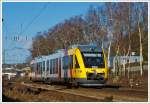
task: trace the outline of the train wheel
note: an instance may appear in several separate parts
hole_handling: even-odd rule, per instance
[[[75,88],[79,88],[79,84],[76,82],[75,81],[74,86]]]
[[[74,80],[72,83],[72,86],[75,88],[79,88],[79,83]]]

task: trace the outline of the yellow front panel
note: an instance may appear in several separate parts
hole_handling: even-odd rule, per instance
[[[75,51],[70,53],[74,54],[74,57],[76,55],[80,68],[73,68],[72,72],[73,78],[87,78],[86,74],[87,72],[90,73],[94,73],[95,70],[96,72],[97,73],[105,73],[105,76],[103,77],[107,78],[108,76],[107,72],[108,73],[107,63],[106,59],[105,54],[104,54],[105,68],[85,68],[81,53],[80,54],[80,50],[77,48],[73,50]],[[74,59],[73,62],[74,64],[75,62],[75,58],[72,59]],[[104,51],[102,52],[104,53]]]
[[[75,78],[86,78],[86,72],[84,66],[83,60],[79,49],[76,49],[75,54],[77,58],[78,63],[79,63],[80,68],[76,68],[75,71],[76,73]]]
[[[86,68],[86,72],[89,73],[96,73],[94,72],[99,73],[105,73],[105,76],[103,77],[107,78],[108,76],[107,77],[108,69],[106,68]]]

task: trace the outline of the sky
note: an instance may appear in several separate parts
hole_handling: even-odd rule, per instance
[[[73,16],[79,15],[83,15],[84,16],[90,6],[99,6],[103,5],[103,3],[81,2],[3,2],[2,7],[2,15],[3,21],[2,26],[3,52],[3,63],[11,64],[14,63],[23,63],[28,56],[30,56],[30,53],[28,49],[32,47],[32,38],[36,37],[37,32],[42,32],[47,31],[54,26],[59,23],[64,21],[64,20],[68,19]],[[15,37],[19,35],[19,40],[14,40],[14,36]]]

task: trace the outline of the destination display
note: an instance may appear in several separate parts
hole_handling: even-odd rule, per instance
[[[98,53],[84,53],[82,54],[86,57],[102,57],[102,54]]]

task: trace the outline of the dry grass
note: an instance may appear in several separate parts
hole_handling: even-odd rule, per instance
[[[3,90],[3,95],[7,96],[7,97],[17,101],[35,102],[60,102],[71,101],[75,102],[79,101],[81,102],[90,101],[88,102],[93,101],[99,101],[101,100],[94,99],[90,99],[86,97],[83,97],[75,95],[71,95],[66,93],[62,93],[55,91],[44,91],[46,90],[39,91],[34,88],[35,89],[31,88],[30,88],[26,86],[21,85],[16,83],[16,84],[13,85],[13,89],[11,89],[8,87],[7,86],[5,90]]]
[[[146,71],[144,71],[143,76],[139,75],[141,74],[139,73],[135,75],[133,75],[133,72],[130,76],[130,78],[127,77],[129,76],[116,76],[112,78],[112,77],[109,78],[108,83],[108,84],[113,85],[113,84],[121,86],[127,88],[136,88],[146,90],[148,90],[148,72]]]

